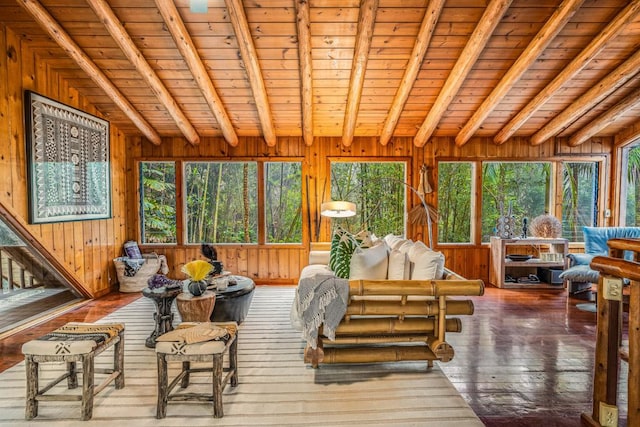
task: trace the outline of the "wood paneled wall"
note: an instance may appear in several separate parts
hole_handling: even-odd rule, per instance
[[[241,137],[239,145],[231,148],[222,138],[203,138],[199,146],[192,146],[183,138],[165,138],[159,147],[139,137],[127,138],[127,172],[131,177],[136,175],[137,160],[197,159],[218,160],[240,158],[258,158],[297,157],[303,161],[303,183],[309,175],[311,228],[315,227],[316,210],[321,202],[322,186],[327,185],[326,195],[330,194],[328,187],[329,159],[346,158],[363,160],[386,159],[409,160],[408,181],[415,186],[418,182],[417,172],[423,163],[429,167],[434,192],[426,197],[428,202],[436,206],[437,196],[435,169],[437,159],[460,160],[494,159],[499,160],[517,159],[528,160],[557,159],[568,155],[580,157],[586,155],[611,153],[612,140],[597,140],[574,149],[550,142],[537,146],[531,146],[527,139],[519,138],[497,147],[489,138],[475,138],[461,148],[455,145],[453,138],[434,138],[422,148],[415,147],[411,138],[394,138],[386,147],[379,144],[376,138],[356,137],[350,147],[341,146],[341,138],[316,137],[312,146],[306,146],[300,137],[279,138],[275,147],[268,147],[260,137]],[[257,283],[292,284],[297,281],[299,271],[307,262],[310,237],[308,229],[306,202],[303,202],[303,244],[281,246],[257,245],[219,245],[219,255],[227,269],[253,278]],[[487,245],[444,245],[436,247],[445,254],[447,267],[468,278],[478,278],[488,281],[489,251]],[[174,275],[181,278],[180,267],[189,260],[201,258],[199,246],[146,246],[145,251],[155,251],[166,255]],[[139,235],[139,203],[137,183],[132,179],[128,181],[127,195],[128,217],[127,238],[137,239]],[[426,228],[409,226],[408,234],[411,238],[426,240]],[[320,241],[330,240],[331,223],[325,219],[321,223]],[[411,207],[420,202],[412,194]],[[306,185],[303,185],[303,201],[306,200]]]
[[[112,125],[110,129],[111,145],[112,206],[113,218],[106,220],[81,221],[34,225],[28,225],[28,199],[26,150],[24,122],[24,90],[31,90],[100,117],[99,112],[85,100],[56,73],[51,71],[28,47],[28,42],[4,26],[0,26],[0,85],[0,177],[1,186],[0,202],[11,217],[24,227],[46,252],[46,256],[65,269],[65,274],[81,291],[85,296],[96,297],[110,292],[116,282],[112,259],[120,253],[126,231],[124,214],[126,210],[125,201],[126,175],[124,170],[125,162],[125,135]]]

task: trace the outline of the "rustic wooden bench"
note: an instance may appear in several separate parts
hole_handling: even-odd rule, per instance
[[[115,380],[115,389],[122,389],[124,385],[124,325],[119,323],[109,324],[75,323],[71,322],[38,339],[27,342],[22,346],[22,351],[25,356],[25,364],[27,385],[26,390],[26,404],[25,419],[30,420],[38,415],[38,401],[81,401],[81,420],[88,420],[92,418],[94,396]],[[39,388],[39,363],[65,362],[67,366],[66,372],[42,388]],[[82,362],[82,394],[44,394],[66,378],[69,390],[78,387],[76,362]],[[114,345],[113,368],[94,368],[94,358],[112,346]],[[94,379],[95,372],[109,375],[100,385],[95,386]]]

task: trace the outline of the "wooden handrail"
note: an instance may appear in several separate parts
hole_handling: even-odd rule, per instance
[[[597,324],[592,413],[582,413],[582,424],[590,426],[613,425],[618,412],[617,407],[618,381],[620,362],[624,361],[629,364],[628,375],[628,395],[627,426],[640,426],[640,262],[626,260],[622,258],[624,251],[632,251],[636,261],[640,252],[640,239],[610,239],[608,243],[610,256],[596,256],[589,266],[600,273],[597,297]],[[623,279],[629,280],[628,331],[628,350],[621,349],[621,342],[623,322],[622,317]]]

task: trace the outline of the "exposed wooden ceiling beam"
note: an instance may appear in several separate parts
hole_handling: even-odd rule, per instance
[[[238,145],[238,137],[234,129],[230,119],[200,57],[188,31],[173,1],[159,0],[155,0],[156,5],[160,12],[182,56],[185,60],[195,79],[198,86],[203,93],[205,99],[220,126],[222,132],[226,141],[232,146]]]
[[[312,64],[311,45],[309,0],[295,0],[298,43],[298,49],[300,68],[302,111],[302,129],[303,139],[308,146],[312,145],[313,141],[313,99]]]
[[[243,6],[242,0],[225,0],[229,15],[237,40],[243,62],[245,65],[260,121],[264,139],[269,146],[274,146],[276,143],[276,138],[271,109],[269,104],[265,86],[258,60],[256,49],[252,38]]]
[[[423,60],[425,56],[441,12],[446,0],[433,0],[428,3],[415,44],[408,63],[386,119],[380,137],[380,143],[385,146],[391,138],[408,97],[420,70]]]
[[[94,11],[112,37],[120,47],[122,51],[136,69],[171,116],[187,140],[192,144],[198,144],[200,140],[199,135],[168,90],[152,68],[148,63],[127,32],[113,11],[105,0],[94,0],[87,2]]]
[[[593,120],[569,138],[568,144],[573,147],[583,143],[616,120],[618,116],[635,107],[640,103],[640,88],[635,89],[635,90],[614,106]]]
[[[481,17],[468,42],[460,55],[433,105],[414,139],[414,144],[419,147],[423,146],[432,135],[444,113],[452,101],[492,34],[502,17],[509,7],[513,0],[492,0]]]
[[[584,0],[564,0],[529,44],[516,61],[505,74],[497,85],[465,124],[456,137],[455,141],[457,146],[462,146],[468,141],[514,85],[536,60],[581,6]]]
[[[615,147],[623,148],[630,144],[640,140],[640,121],[630,126],[619,133],[615,137],[614,143]]]
[[[125,114],[142,133],[148,140],[157,145],[161,143],[161,139],[158,134],[138,111],[133,106],[92,60],[84,52],[39,2],[35,0],[19,0],[18,2],[25,10],[31,14],[36,21],[49,35],[76,63],[91,79],[94,83],[100,87],[106,94]]]
[[[361,0],[357,32],[351,71],[348,96],[346,105],[342,136],[342,143],[346,146],[350,146],[352,142],[355,130],[357,118],[367,65],[372,37],[375,24],[375,18],[378,6],[378,0]]]
[[[583,49],[581,53],[577,56],[535,97],[498,132],[494,138],[495,144],[501,144],[505,142],[543,105],[563,86],[567,83],[579,72],[605,47],[606,43],[618,35],[625,25],[634,19],[640,9],[640,1],[634,0],[629,4]]]
[[[530,139],[531,144],[536,145],[543,143],[548,139],[560,133],[592,108],[616,90],[621,87],[629,80],[640,71],[640,49],[632,55],[632,56],[583,94],[564,110],[533,135]]]

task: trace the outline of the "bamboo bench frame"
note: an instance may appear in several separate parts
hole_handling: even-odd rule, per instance
[[[447,278],[442,280],[349,280],[349,299],[346,313],[336,329],[335,340],[328,341],[319,329],[317,349],[307,346],[304,353],[304,361],[317,368],[320,363],[361,363],[426,360],[431,368],[434,360],[449,362],[454,356],[454,349],[446,340],[446,332],[460,332],[462,327],[461,319],[446,317],[452,315],[472,315],[474,310],[473,302],[469,300],[457,300],[449,298],[456,296],[479,296],[484,294],[483,280],[467,280],[448,270],[444,272]]]

